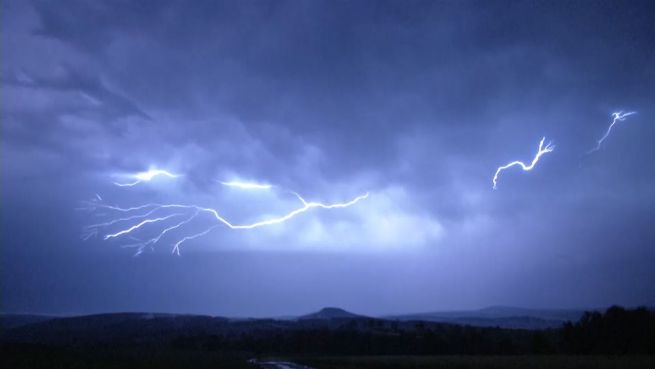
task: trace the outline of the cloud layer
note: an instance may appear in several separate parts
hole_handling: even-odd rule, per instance
[[[338,304],[369,313],[506,304],[545,306],[594,306],[608,303],[641,304],[655,302],[655,289],[645,281],[653,281],[655,198],[654,134],[655,44],[652,3],[602,4],[531,2],[483,3],[431,2],[144,2],[8,2],[2,3],[2,207],[5,310],[57,312],[138,309],[264,315]],[[195,203],[219,208],[238,222],[278,215],[298,206],[297,199],[281,191],[264,194],[234,191],[216,183],[236,178],[264,182],[301,193],[308,201],[341,202],[368,191],[372,196],[356,206],[336,211],[313,211],[282,225],[246,233],[219,229],[185,246],[186,261],[166,261],[172,240],[166,240],[147,261],[124,261],[132,252],[100,240],[79,241],[81,228],[97,219],[71,209],[98,194],[111,205],[128,206],[151,202]],[[558,148],[530,172],[506,170],[495,192],[490,182],[497,167],[514,160],[529,160],[542,136],[552,137]],[[153,181],[129,190],[111,185],[117,174],[140,172],[154,166],[185,174],[177,181]],[[583,157],[605,131],[616,110],[639,111],[615,128],[599,152]],[[91,287],[81,287],[79,277],[110,290],[108,301]],[[183,302],[167,301],[157,282],[169,287]],[[88,262],[102,263],[102,275],[83,266]],[[89,297],[83,302],[71,291],[82,288]],[[278,295],[289,302],[263,304]],[[292,290],[305,291],[306,299],[293,297]],[[55,292],[45,291],[49,283],[59,284]],[[140,282],[152,287],[139,294]],[[47,266],[54,257],[60,267]]]

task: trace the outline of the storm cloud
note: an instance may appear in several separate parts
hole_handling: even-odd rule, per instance
[[[2,307],[3,311],[60,313],[138,310],[261,316],[295,314],[333,304],[367,314],[481,307],[500,304],[541,307],[594,307],[612,304],[655,304],[655,145],[655,108],[655,10],[650,2],[446,1],[264,1],[186,2],[180,1],[2,2]],[[239,223],[297,208],[297,199],[282,190],[256,194],[223,188],[217,181],[237,178],[270,183],[299,193],[308,200],[339,202],[369,191],[368,199],[348,209],[308,212],[282,225],[246,231],[218,229],[185,245],[181,256],[171,256],[170,239],[136,258],[118,242],[79,238],[84,226],[96,222],[95,215],[74,209],[98,194],[111,205],[130,206],[151,202],[184,202],[216,207]],[[177,181],[156,181],[129,190],[112,185],[118,175],[142,171],[154,166],[185,174]],[[513,160],[530,161],[544,135],[558,146],[530,172],[504,171],[495,192],[490,186],[496,168]],[[619,109],[639,112],[617,126],[600,151],[585,157]]]

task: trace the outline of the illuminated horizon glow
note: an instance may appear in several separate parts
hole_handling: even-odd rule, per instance
[[[183,236],[173,244],[172,252],[178,255],[180,254],[180,246],[185,242],[206,235],[221,224],[233,230],[248,230],[283,223],[314,208],[329,209],[336,209],[349,207],[368,197],[368,192],[358,196],[346,202],[325,204],[321,202],[307,201],[296,192],[292,192],[299,200],[303,206],[295,209],[281,216],[246,224],[233,224],[225,218],[215,209],[196,205],[176,204],[165,204],[151,203],[133,207],[125,208],[94,202],[89,203],[93,207],[87,208],[93,210],[100,208],[126,213],[147,209],[149,210],[143,214],[136,214],[118,218],[86,227],[85,240],[96,234],[103,228],[121,222],[126,222],[138,219],[144,219],[137,223],[113,233],[106,234],[102,239],[107,240],[130,235],[149,224],[160,223],[172,218],[184,216],[183,220],[158,232],[153,238],[128,246],[137,248],[136,255],[142,254],[144,248],[156,244],[167,233],[179,229],[193,221],[202,213],[210,214],[217,223],[197,233]],[[183,211],[163,216],[151,217],[157,212],[164,209],[175,209]]]
[[[498,168],[492,180],[494,190],[498,189],[497,188],[497,182],[500,172],[509,168],[513,166],[520,166],[523,171],[528,171],[532,170],[542,155],[554,151],[555,145],[552,145],[550,141],[544,148],[545,137],[542,138],[539,144],[539,148],[537,153],[530,164],[528,165],[520,161],[514,161],[507,164]]]
[[[114,182],[114,185],[121,187],[131,187],[143,182],[148,182],[155,178],[159,176],[163,176],[171,178],[177,178],[183,175],[172,173],[166,170],[158,169],[149,169],[148,171],[140,172],[133,174],[127,175],[127,177],[135,179],[133,182],[124,183]]]
[[[620,121],[624,121],[627,117],[638,113],[636,111],[632,111],[625,113],[622,111],[618,111],[620,112],[615,112],[611,115],[613,119],[605,133],[597,142],[597,146],[586,152],[587,156],[588,155],[599,150],[600,150],[602,144],[604,140],[608,137],[611,132],[612,128]]]

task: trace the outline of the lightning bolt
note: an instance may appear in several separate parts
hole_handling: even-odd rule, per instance
[[[587,155],[600,150],[602,142],[610,135],[612,129],[618,122],[623,121],[629,116],[633,115],[638,113],[634,111],[628,112],[624,112],[620,111],[612,113],[612,121],[604,135],[597,141],[597,145],[586,153]]]
[[[539,148],[537,153],[530,164],[528,165],[520,161],[514,161],[507,164],[498,168],[492,180],[494,191],[497,187],[497,183],[498,177],[501,171],[505,170],[513,166],[520,166],[524,171],[528,171],[532,170],[538,161],[541,156],[554,150],[555,146],[550,142],[544,147],[545,136],[543,137],[539,144]]]
[[[165,216],[156,218],[152,218],[144,220],[139,223],[128,228],[112,234],[105,235],[104,239],[106,240],[112,238],[118,237],[125,234],[128,234],[135,230],[140,228],[145,225],[150,223],[154,223],[166,220],[175,217],[184,215],[180,213],[175,213]]]
[[[177,178],[182,175],[172,173],[168,171],[159,169],[149,169],[148,171],[140,172],[126,176],[135,180],[134,181],[125,183],[114,182],[115,185],[121,187],[131,187],[143,182],[149,182],[154,178],[158,176],[165,176],[171,178]]]
[[[90,210],[102,209],[125,215],[117,217],[106,222],[91,225],[85,228],[83,239],[88,239],[108,227],[121,223],[128,223],[122,229],[104,235],[103,240],[116,239],[132,236],[145,228],[167,223],[172,218],[182,218],[177,223],[160,229],[154,237],[126,246],[137,248],[136,255],[141,254],[146,247],[153,247],[165,234],[181,229],[198,218],[202,214],[208,215],[214,224],[197,233],[184,235],[174,242],[172,252],[179,255],[181,244],[205,235],[221,225],[233,230],[249,230],[261,227],[270,226],[288,221],[295,217],[312,209],[337,209],[349,207],[368,197],[368,192],[358,196],[346,202],[328,204],[314,201],[307,201],[297,193],[289,191],[295,195],[302,205],[286,214],[268,219],[246,224],[234,224],[221,215],[216,209],[192,204],[167,204],[151,203],[138,206],[123,208],[102,203],[97,198],[86,203]],[[249,190],[253,189],[262,190],[269,190],[273,185],[246,182],[232,181],[233,182],[219,182],[226,186]]]

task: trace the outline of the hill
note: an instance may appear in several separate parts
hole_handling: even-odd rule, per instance
[[[4,330],[26,325],[37,323],[57,318],[56,316],[41,315],[31,314],[0,314],[0,329]]]
[[[341,319],[346,319],[367,318],[361,315],[355,314],[339,308],[331,307],[326,307],[317,312],[301,316],[296,319],[303,320],[318,320]]]
[[[564,323],[578,321],[584,313],[584,310],[566,309],[530,309],[502,306],[494,306],[476,310],[444,311],[387,316],[383,318],[402,321],[425,321],[446,323],[484,327],[495,327],[517,329],[541,329],[560,328]]]

